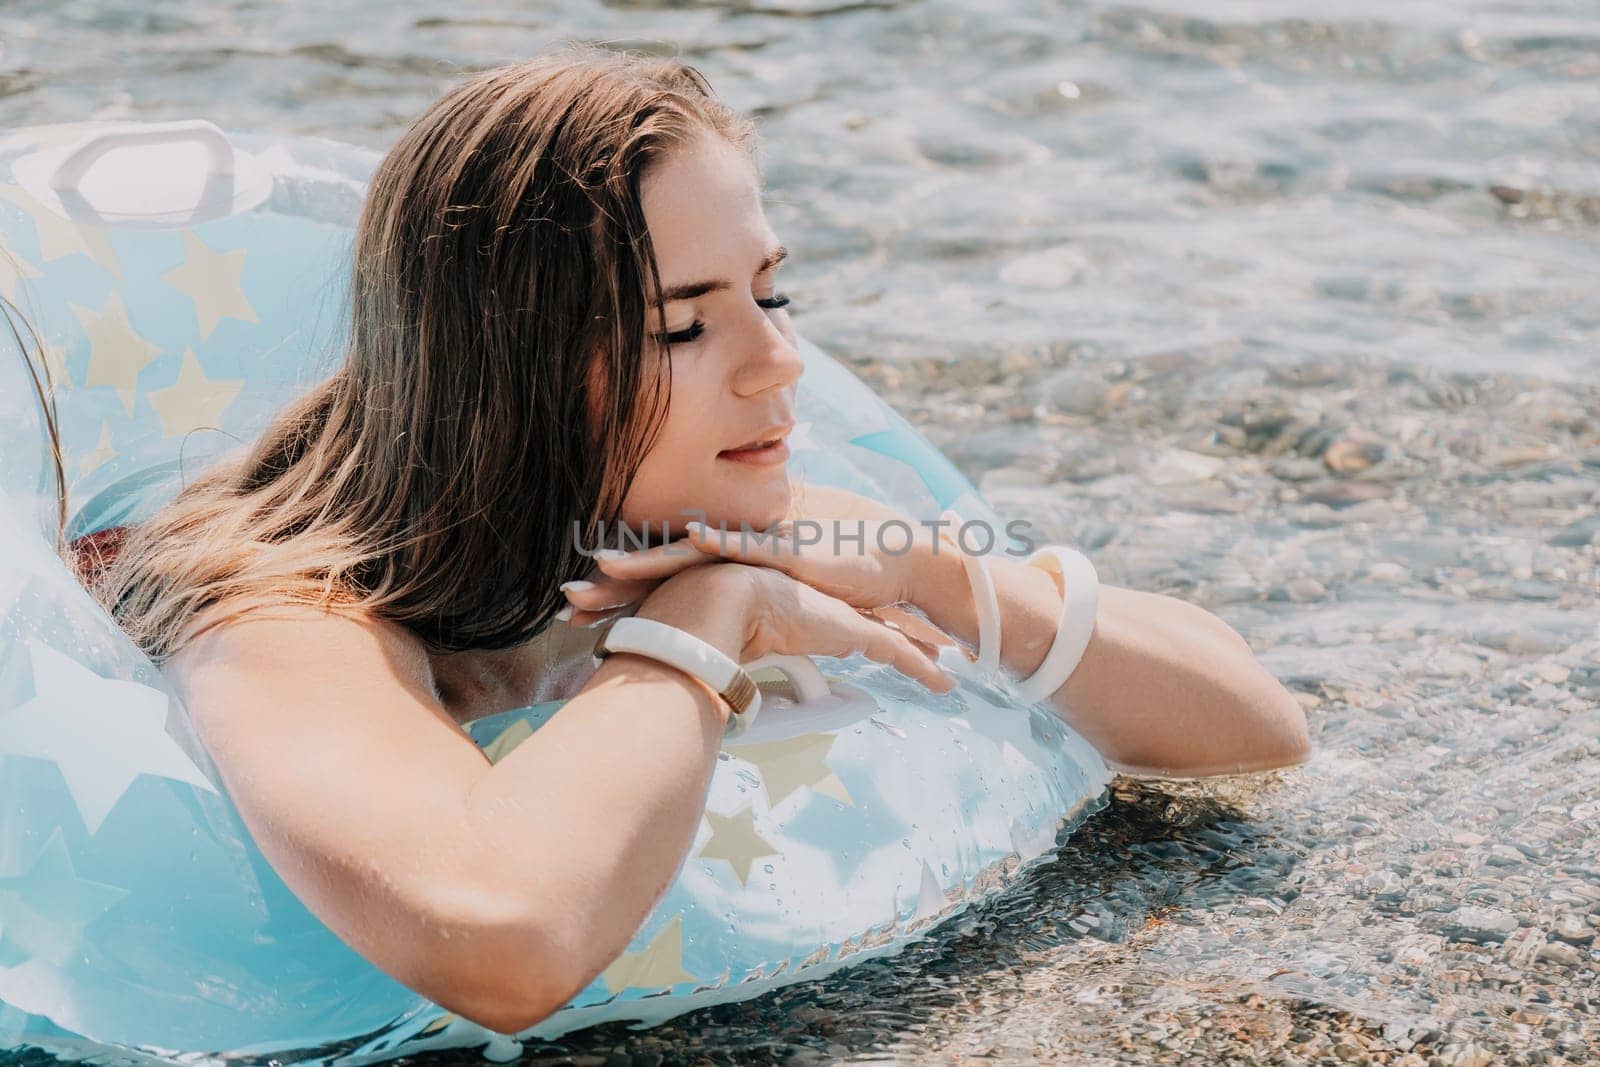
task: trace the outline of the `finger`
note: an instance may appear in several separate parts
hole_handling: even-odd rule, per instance
[[[627,613],[629,606],[607,610],[593,610],[573,609],[571,615],[567,620],[569,625],[575,628],[588,628],[596,626]]]
[[[698,550],[687,538],[680,538],[665,544],[642,550],[627,552],[614,549],[604,549],[596,552],[594,559],[605,576],[629,580],[652,579],[664,579],[689,567],[707,562],[706,555]]]
[[[575,581],[564,583],[560,587],[574,609],[601,610],[637,602],[656,587],[658,581],[627,581],[615,579],[596,579]]]
[[[900,633],[918,649],[931,657],[937,658],[938,652],[938,646],[932,642],[923,639],[905,631],[893,621],[879,618],[875,612],[865,611],[861,613],[870,618],[876,618],[892,631]]]
[[[709,528],[697,522],[690,522],[686,527],[688,542],[703,553],[715,557],[770,567],[789,573],[789,569],[800,559],[792,539],[780,528],[772,531],[728,530]]]
[[[906,636],[864,616],[858,615],[862,654],[869,658],[893,667],[937,694],[947,693],[956,686],[956,680],[944,672],[930,654],[921,650]]]
[[[782,524],[770,531],[729,530],[715,529],[694,522],[687,524],[688,540],[710,558],[750,565],[778,572],[836,599],[848,602],[854,591],[830,580],[826,565],[819,565],[815,556],[803,555],[792,537],[782,532]]]
[[[953,638],[927,620],[903,609],[892,606],[884,606],[873,609],[873,614],[892,627],[923,643],[937,647],[955,644]]]

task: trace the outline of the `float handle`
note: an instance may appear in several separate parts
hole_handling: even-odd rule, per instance
[[[133,127],[104,130],[90,135],[69,152],[54,169],[50,178],[50,187],[58,192],[74,190],[93,164],[109,152],[122,147],[175,143],[190,141],[201,144],[208,149],[213,172],[220,176],[233,176],[235,168],[235,158],[233,146],[223,131],[210,121],[198,119],[143,124]]]
[[[828,698],[831,694],[827,681],[808,656],[770,654],[740,665],[746,672],[762,668],[775,668],[786,676],[795,690],[797,701],[803,704]]]

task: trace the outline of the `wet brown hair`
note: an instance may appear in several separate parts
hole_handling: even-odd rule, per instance
[[[666,329],[659,308],[647,323],[660,280],[641,205],[641,180],[662,154],[710,132],[754,155],[755,129],[719,102],[699,71],[679,61],[575,45],[470,77],[448,91],[402,133],[373,176],[354,239],[346,352],[338,371],[280,414],[248,450],[209,469],[129,535],[93,590],[127,633],[159,663],[210,627],[243,613],[295,601],[398,622],[436,651],[509,647],[541,631],[566,602],[557,586],[589,569],[578,547],[618,520],[625,492],[664,420],[671,372],[647,338]]]

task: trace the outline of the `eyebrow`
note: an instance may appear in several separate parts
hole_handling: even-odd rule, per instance
[[[731,288],[732,283],[723,279],[716,279],[678,285],[668,288],[661,303],[670,303],[675,301],[692,299],[713,292],[726,290]],[[789,255],[787,248],[780,245],[768,252],[757,268],[756,274],[764,273],[775,267]]]

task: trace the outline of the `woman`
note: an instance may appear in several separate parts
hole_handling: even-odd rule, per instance
[[[491,766],[461,724],[548,697],[546,639],[616,606],[683,631],[742,663],[768,653],[834,655],[862,652],[943,693],[953,684],[935,662],[940,630],[971,643],[977,630],[961,560],[931,542],[895,556],[875,551],[774,553],[702,533],[591,566],[583,551],[609,523],[660,529],[694,509],[713,527],[766,529],[800,517],[885,521],[892,512],[844,493],[795,492],[783,462],[802,362],[774,275],[784,254],[762,211],[751,126],[721,105],[689,66],[591,50],[572,50],[476,75],[449,91],[404,133],[376,170],[356,236],[349,345],[340,371],[280,417],[246,455],[214,468],[117,544],[101,544],[93,587],[117,621],[173,678],[238,810],[280,876],[328,926],[382,969],[447,1008],[502,1033],[520,1031],[560,1008],[620,951],[676,872],[697,828],[730,706],[690,675],[638,654],[616,653],[560,693],[571,700],[529,739]],[[1089,649],[1051,704],[1115,763],[1189,774],[1274,767],[1303,759],[1307,741],[1299,707],[1221,620],[1173,599],[1104,587]],[[1028,675],[1049,649],[1061,594],[1037,568],[997,560],[1005,667]]]

